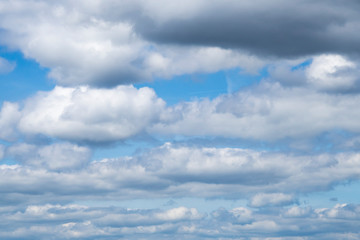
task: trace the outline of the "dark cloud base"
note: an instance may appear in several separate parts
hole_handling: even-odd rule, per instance
[[[208,5],[195,16],[187,18],[175,18],[160,23],[154,19],[146,16],[137,20],[135,27],[137,32],[147,39],[159,43],[185,45],[216,46],[227,48],[242,49],[259,55],[291,58],[314,54],[329,53],[360,54],[360,48],[358,42],[360,41],[359,26],[360,19],[358,15],[359,3],[355,1],[330,1],[322,2],[300,1],[290,1],[255,1],[244,4],[234,1]]]

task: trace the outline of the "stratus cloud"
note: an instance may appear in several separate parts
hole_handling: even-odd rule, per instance
[[[86,162],[87,150],[76,146],[60,144],[47,146],[34,150],[35,154],[28,157],[31,147],[22,145],[9,150],[15,158],[24,161],[25,165],[0,165],[0,192],[2,192],[3,200],[10,199],[13,204],[29,201],[36,202],[71,201],[87,199],[100,199],[107,200],[120,199],[176,197],[222,197],[251,199],[250,206],[257,207],[279,206],[293,203],[298,194],[327,190],[339,183],[360,178],[359,167],[360,158],[358,153],[347,153],[332,155],[313,155],[296,156],[255,151],[243,149],[217,148],[200,148],[181,146],[165,145],[135,157],[127,157],[116,159],[106,159],[95,162]],[[50,157],[60,149],[68,152],[70,162],[65,162],[57,156]],[[73,164],[73,168],[69,171],[69,164]],[[78,169],[79,164],[86,165]]]
[[[27,100],[21,112],[21,118],[17,127],[24,133],[33,135],[40,134],[47,136],[70,140],[100,142],[105,141],[115,141],[130,137],[141,132],[146,127],[158,119],[165,106],[165,102],[156,96],[153,90],[148,88],[137,89],[131,86],[120,86],[112,89],[97,89],[86,87],[67,88],[61,87],[57,87],[49,92],[40,92],[34,97]]]
[[[123,1],[119,2],[113,1],[109,3],[82,1],[72,2],[63,0],[54,4],[47,1],[6,1],[1,2],[0,9],[0,25],[3,30],[1,43],[13,49],[21,50],[26,57],[34,59],[41,65],[50,69],[49,76],[56,80],[58,84],[67,86],[72,85],[87,84],[99,86],[114,86],[148,80],[158,77],[169,78],[175,75],[213,72],[223,69],[238,67],[246,68],[250,71],[255,71],[264,64],[257,58],[246,53],[214,46],[199,46],[183,47],[165,46],[144,40],[134,29],[136,16],[141,16],[142,3],[138,1],[131,2]],[[113,13],[115,7],[117,13]]]
[[[282,208],[267,212],[258,212],[242,207],[231,209],[219,209],[212,212],[209,217],[193,208],[179,207],[166,210],[154,209],[143,210],[135,209],[127,209],[116,207],[91,207],[75,204],[62,205],[58,204],[44,204],[40,205],[30,205],[9,209],[0,210],[0,216],[6,224],[0,224],[0,237],[8,239],[49,239],[56,234],[57,238],[86,239],[119,238],[144,239],[168,239],[170,235],[172,239],[205,239],[216,238],[237,239],[241,238],[250,239],[287,239],[296,240],[301,239],[320,240],[331,239],[354,239],[359,236],[358,230],[359,226],[360,209],[359,205],[349,204],[339,204],[331,208],[315,209],[307,208],[307,215],[293,217],[286,214],[296,208],[300,209],[302,207],[296,207],[288,209]]]

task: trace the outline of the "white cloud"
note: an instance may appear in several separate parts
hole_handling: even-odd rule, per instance
[[[323,54],[321,55],[316,55],[307,59],[302,58],[291,61],[279,61],[270,65],[269,70],[270,76],[268,80],[273,81],[278,81],[283,85],[288,87],[297,86],[301,86],[312,90],[316,90],[331,93],[336,93],[359,92],[360,79],[359,76],[360,70],[358,62],[345,56],[337,54]]]
[[[258,86],[229,95],[222,95],[212,100],[198,100],[178,104],[171,109],[174,117],[166,121],[159,122],[148,130],[153,133],[168,135],[203,136],[237,137],[247,139],[274,141],[286,138],[309,138],[334,129],[339,129],[355,133],[360,133],[360,124],[355,120],[360,118],[357,104],[360,100],[360,95],[356,94],[351,95],[341,94],[329,94],[303,87],[296,87],[290,88],[284,87],[277,83],[264,82]]]
[[[0,113],[0,139],[2,139],[10,141],[15,140],[16,136],[16,125],[18,121],[20,118],[20,114],[18,104],[14,103],[7,102],[3,102],[2,107]]]
[[[158,77],[170,78],[170,77],[183,74],[200,73],[209,73],[236,67],[240,67],[248,72],[255,73],[264,65],[264,62],[258,58],[241,52],[215,47],[190,47],[186,48],[182,47],[163,47],[150,54],[148,58],[145,61],[145,65],[152,74],[153,76]]]
[[[53,90],[49,92],[40,92],[34,97],[27,100],[23,109],[21,110],[22,116],[19,123],[19,129],[26,134],[42,134],[47,136],[80,141],[91,141],[95,142],[108,141],[115,141],[130,137],[141,132],[146,127],[158,118],[165,106],[165,102],[157,97],[153,90],[146,88],[137,89],[131,86],[121,86],[111,89],[97,89],[86,87],[67,88],[57,87]]]
[[[8,73],[14,70],[14,69],[16,65],[15,63],[9,62],[9,61],[5,59],[0,57],[0,74]]]
[[[4,31],[1,43],[23,52],[26,57],[36,60],[40,65],[50,69],[49,76],[56,80],[58,84],[66,86],[84,84],[107,86],[113,86],[148,80],[154,77],[162,77],[169,78],[175,75],[188,74],[203,72],[215,72],[224,68],[241,67],[255,72],[263,63],[257,58],[248,54],[216,47],[195,46],[189,47],[183,47],[167,46],[145,41],[134,30],[134,23],[129,20],[129,12],[138,13],[148,10],[155,13],[160,9],[152,7],[159,4],[152,1],[149,6],[147,2],[137,1],[132,2],[124,1],[120,2],[110,1],[111,4],[95,1],[76,1],[58,1],[54,3],[46,1],[11,1],[5,0],[0,6],[0,25]],[[175,12],[179,12],[177,3]],[[116,14],[113,9],[117,9]]]
[[[272,206],[276,206],[289,205],[294,203],[294,197],[291,195],[289,195],[281,193],[269,193],[271,194],[263,193],[259,193],[252,197],[250,204],[251,207],[257,207]]]
[[[91,153],[90,149],[83,147],[66,143],[58,143],[46,146],[40,147],[39,146],[22,143],[23,144],[14,145],[10,146],[7,150],[7,155],[13,157],[25,165],[31,166],[37,168],[44,168],[50,170],[64,171],[68,170],[72,171],[78,169],[87,165],[90,159]]]
[[[202,197],[253,198],[250,202],[256,207],[291,204],[298,194],[327,190],[336,185],[346,181],[359,179],[359,154],[353,153],[344,153],[331,156],[326,154],[297,156],[254,151],[243,149],[217,148],[201,148],[173,146],[168,144],[135,157],[127,157],[116,159],[106,159],[96,162],[87,162],[88,150],[81,147],[65,144],[57,144],[38,148],[31,145],[22,145],[8,149],[7,153],[25,164],[12,166],[0,165],[0,190],[3,194],[4,199],[11,198],[15,192],[19,197],[11,201],[25,201],[30,197],[33,202],[51,200],[62,201],[88,199],[97,199],[100,193],[102,200],[173,197]],[[64,155],[60,157],[55,154],[60,151],[64,151]],[[182,212],[173,212],[176,216]],[[255,195],[262,192],[267,194]]]
[[[195,209],[183,207],[165,210],[155,209],[127,209],[116,207],[92,207],[75,204],[43,204],[41,205],[27,205],[1,211],[0,216],[6,224],[0,224],[0,237],[8,239],[48,239],[56,234],[57,238],[75,238],[98,239],[106,238],[157,239],[166,239],[170,237],[174,239],[182,239],[186,236],[190,239],[207,239],[212,238],[223,239],[263,239],[294,240],[307,239],[311,240],[320,239],[356,239],[359,225],[357,220],[359,216],[358,205],[344,204],[325,209],[310,209],[311,214],[299,217],[282,216],[282,212],[287,210],[282,208],[267,212],[252,212],[249,208],[239,207],[230,210],[219,209],[211,213],[209,217],[200,213]],[[347,211],[354,210],[351,217],[323,215],[323,212],[330,212],[334,210],[339,211]],[[180,218],[172,219],[163,219],[162,215],[168,215],[169,212],[178,212],[187,213]],[[247,222],[243,221],[247,217]]]
[[[308,79],[309,83],[313,85],[317,88],[327,90],[348,90],[354,87],[355,84],[359,79],[358,75],[359,71],[355,63],[350,61],[346,59],[340,55],[321,55],[313,58],[312,62],[305,72]]]

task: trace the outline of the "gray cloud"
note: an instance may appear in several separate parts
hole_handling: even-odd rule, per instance
[[[145,38],[155,42],[185,45],[204,45],[247,50],[256,54],[283,57],[295,57],[329,52],[333,53],[358,54],[360,49],[357,43],[360,39],[359,30],[359,20],[358,13],[359,5],[357,1],[335,1],[319,2],[298,0],[289,2],[278,0],[276,1],[232,1],[220,2],[212,1],[208,4],[204,4],[203,1],[196,1],[192,4],[187,2],[185,5],[189,12],[189,17],[183,17],[183,11],[175,12],[172,16],[166,15],[154,14],[148,11],[144,13],[145,17],[137,21],[136,31],[142,34]],[[165,9],[171,8],[172,4],[163,3]],[[196,8],[197,4],[202,7]]]

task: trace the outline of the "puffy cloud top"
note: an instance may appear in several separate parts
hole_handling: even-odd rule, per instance
[[[120,86],[112,89],[95,89],[87,87],[66,88],[62,87],[56,87],[53,91],[39,93],[34,97],[27,100],[22,111],[22,116],[19,122],[19,129],[23,132],[29,134],[43,134],[52,137],[81,141],[99,142],[108,141],[114,141],[124,139],[139,133],[154,121],[158,119],[165,106],[164,101],[157,97],[153,90],[146,88],[137,89],[131,86]]]

